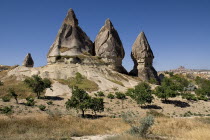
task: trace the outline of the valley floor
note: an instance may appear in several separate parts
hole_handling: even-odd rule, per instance
[[[130,125],[125,122],[120,118],[114,118],[106,117],[95,119],[85,119],[68,115],[60,117],[56,116],[42,115],[32,114],[29,116],[8,116],[0,115],[0,139],[15,140],[36,140],[40,139],[47,140],[56,140],[89,139],[93,139],[98,138],[98,140],[102,139],[111,140],[143,140],[143,138],[134,137],[125,132],[130,129]],[[154,139],[193,140],[208,140],[210,137],[210,117],[181,118],[155,117],[155,123],[150,130],[149,139]]]
[[[142,139],[130,135],[126,133],[131,127],[129,124],[124,121],[120,116],[124,113],[131,112],[135,114],[137,118],[142,118],[148,113],[155,116],[155,123],[150,130],[150,139],[166,139],[201,140],[206,140],[210,139],[210,117],[208,117],[210,113],[210,102],[201,101],[193,102],[189,102],[178,97],[171,99],[166,103],[162,103],[159,99],[155,99],[153,104],[147,106],[142,108],[137,105],[133,100],[128,97],[122,102],[118,99],[109,99],[104,96],[105,106],[105,111],[99,114],[98,112],[99,118],[82,118],[78,117],[79,113],[73,109],[69,110],[65,108],[66,97],[56,97],[58,98],[42,99],[36,99],[36,104],[32,107],[25,105],[26,99],[19,99],[19,104],[16,104],[14,98],[9,102],[4,102],[0,99],[0,108],[7,106],[12,106],[12,112],[7,114],[0,114],[0,139],[14,140],[43,139],[52,140],[63,139],[72,139],[72,137],[81,137],[86,138],[90,135],[88,138],[92,139],[99,135],[103,138],[112,135],[107,140],[113,140],[122,139],[129,140]],[[46,106],[46,110],[41,111],[38,106],[42,104]],[[91,111],[87,111],[86,114],[90,114],[85,117],[93,115]],[[52,106],[46,103],[52,100]]]

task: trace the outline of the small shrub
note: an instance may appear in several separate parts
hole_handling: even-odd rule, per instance
[[[0,86],[3,86],[4,85],[2,81],[0,81]]]
[[[199,100],[208,101],[208,98],[205,96],[201,96],[203,95],[197,97],[198,99]]]
[[[15,98],[13,99],[15,99],[17,104],[18,104],[18,99],[17,98],[18,96],[13,88],[9,88],[9,90],[8,91],[11,96]]]
[[[79,83],[77,84],[81,83],[82,79],[83,81],[83,76],[78,72],[77,72],[75,77],[76,83]]]
[[[126,99],[126,95],[120,92],[116,92],[115,94],[117,99],[121,99],[122,100]]]
[[[126,95],[120,92],[116,92],[115,94],[117,99],[120,99],[122,103],[122,109],[123,107],[123,102],[126,98]]]
[[[2,97],[3,102],[10,102],[10,98],[11,99],[7,94],[6,96]]]
[[[132,112],[130,111],[126,112],[122,112],[121,114],[121,117],[123,120],[125,122],[129,124],[130,124],[134,123],[137,116]]]
[[[182,94],[182,98],[185,99],[193,101],[198,101],[198,98],[194,95],[196,94],[192,94],[188,93],[190,94]]]
[[[152,84],[158,84],[158,81],[154,78],[150,78],[148,82]]]
[[[54,103],[52,101],[48,101],[47,103],[48,105],[52,105]]]
[[[150,115],[151,115],[155,117],[166,117],[164,114],[160,113],[155,110],[150,110],[146,113],[148,117]]]
[[[45,105],[40,105],[38,106],[41,111],[45,111],[46,107]]]
[[[185,112],[183,115],[183,117],[189,117],[193,115],[194,114],[190,112],[192,111],[187,111],[189,112]]]
[[[140,120],[140,126],[132,126],[132,127],[129,132],[130,134],[135,135],[142,137],[146,137],[149,129],[154,123],[154,117],[150,115],[148,116],[147,116],[144,118]]]
[[[104,96],[105,96],[103,92],[102,91],[99,91],[98,93],[97,91],[97,95],[101,97]]]
[[[3,114],[7,114],[12,113],[12,106],[8,107],[9,106],[6,106],[0,109],[0,110]]]
[[[35,104],[34,98],[29,97],[25,99],[27,100],[26,104],[28,106],[34,106]]]
[[[110,93],[111,94],[108,94],[107,98],[112,99],[116,98],[115,97],[114,95]]]

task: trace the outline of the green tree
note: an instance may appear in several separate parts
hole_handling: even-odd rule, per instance
[[[13,99],[15,99],[17,104],[18,104],[18,99],[17,98],[18,96],[13,88],[9,88],[9,90],[8,91],[11,96],[15,98]]]
[[[196,77],[196,79],[195,79],[197,86],[198,84],[198,89],[195,90],[195,92],[197,96],[201,96],[206,97],[206,96],[210,97],[210,80],[204,79],[205,78]]]
[[[137,86],[136,85],[134,89],[128,89],[127,93],[125,94],[128,95],[133,99],[139,104],[141,105],[145,105],[147,103],[152,103],[153,98],[151,88],[152,87],[148,86],[150,85],[144,82],[141,83],[140,82]]]
[[[161,86],[156,87],[154,93],[157,97],[162,99],[162,100],[166,101],[169,99],[167,98],[172,98],[177,96],[178,94],[179,96],[179,92],[183,91],[186,84],[184,85],[183,85],[178,81],[181,81],[181,79],[176,77],[174,74],[173,78],[169,78],[165,77],[162,82],[161,85]]]
[[[93,97],[92,99],[91,97],[90,104],[90,109],[95,113],[95,117],[97,115],[96,112],[100,112],[104,111],[104,103],[103,98],[99,98]]]
[[[37,94],[38,99],[40,99],[41,93],[47,88],[51,88],[51,81],[48,79],[47,78],[43,79],[39,76],[38,75],[34,75],[30,78],[26,78],[24,81],[24,83],[28,85],[33,91],[33,92]]]
[[[126,95],[120,92],[115,92],[116,98],[121,100],[122,104],[122,109],[123,107],[123,102],[126,98]]]
[[[155,91],[155,95],[159,98],[164,99],[166,102],[168,99],[169,98],[176,97],[177,94],[179,94],[175,91],[171,89],[169,88],[171,87],[163,86],[159,86],[157,87],[156,87]]]
[[[67,99],[69,100],[65,103],[66,105],[66,107],[67,109],[71,108],[75,108],[77,110],[81,110],[82,114],[82,118],[83,116],[84,118],[85,112],[89,107],[90,109],[90,102],[91,98],[87,93],[87,92],[83,90],[78,88],[79,87],[73,87],[72,90],[72,95],[70,99]]]

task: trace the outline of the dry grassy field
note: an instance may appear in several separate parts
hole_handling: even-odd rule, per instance
[[[139,138],[126,133],[130,128],[129,124],[125,122],[120,118],[114,118],[106,117],[95,119],[87,119],[75,117],[68,115],[62,117],[58,116],[40,115],[32,114],[28,116],[13,116],[11,115],[7,116],[1,115],[0,120],[0,139],[14,140],[43,139],[71,139],[71,137],[76,137],[92,135],[119,134],[107,139],[112,140],[117,139],[140,140],[144,138]],[[210,118],[208,117],[184,118],[155,117],[155,121],[154,125],[150,128],[149,133],[149,139],[157,139],[198,140],[208,140],[210,137]]]

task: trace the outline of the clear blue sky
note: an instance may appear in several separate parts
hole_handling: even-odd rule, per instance
[[[46,65],[46,55],[51,45],[52,44],[69,8],[73,8],[79,21],[80,27],[85,31],[93,42],[97,34],[107,18],[110,18],[113,24],[118,32],[124,46],[126,54],[122,64],[129,70],[133,68],[133,63],[130,57],[131,48],[136,38],[141,31],[144,31],[146,35],[155,56],[154,63],[154,67],[158,70],[166,70],[176,68],[182,65],[188,68],[199,69],[210,69],[210,0],[73,0],[0,0],[0,64],[9,65],[21,64],[26,54],[30,52],[35,62],[35,66],[41,66]]]

